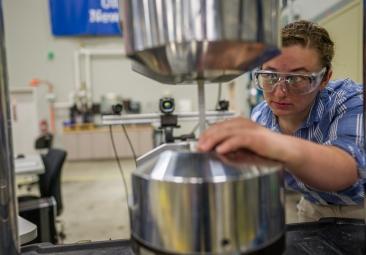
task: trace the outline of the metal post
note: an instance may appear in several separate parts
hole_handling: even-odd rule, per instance
[[[206,117],[205,102],[205,93],[204,80],[199,80],[197,81],[198,87],[198,102],[199,120],[199,133],[201,134],[204,132],[205,128]]]
[[[19,243],[17,217],[17,207],[15,194],[14,175],[14,169],[11,136],[11,129],[10,114],[9,99],[7,79],[6,57],[5,52],[4,24],[3,21],[3,1],[0,0],[0,79],[0,255],[14,255],[19,254]]]

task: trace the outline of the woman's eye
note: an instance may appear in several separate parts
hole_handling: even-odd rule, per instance
[[[274,74],[264,74],[263,77],[266,81],[272,84],[276,83],[278,79],[278,75]]]
[[[302,82],[306,79],[302,76],[288,76],[286,79],[289,85],[293,85],[301,83],[304,83]]]

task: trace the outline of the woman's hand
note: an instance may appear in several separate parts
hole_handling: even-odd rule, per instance
[[[274,141],[279,141],[278,136],[282,136],[267,129],[248,119],[240,117],[230,119],[216,124],[208,128],[200,137],[198,143],[198,150],[204,152],[214,150],[220,154],[225,154],[243,149],[247,149],[254,152],[259,155],[269,158],[279,160],[279,154],[282,149],[280,144],[273,146]]]

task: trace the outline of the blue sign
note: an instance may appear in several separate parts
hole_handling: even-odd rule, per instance
[[[49,0],[49,5],[51,18],[52,30],[53,35],[58,36],[80,36],[101,35],[106,36],[117,35],[121,35],[121,32],[119,20],[119,15],[118,0]]]

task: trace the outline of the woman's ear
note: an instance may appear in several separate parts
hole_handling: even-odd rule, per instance
[[[333,69],[329,68],[324,76],[323,80],[320,86],[321,88],[322,89],[326,87],[330,80],[332,76],[333,71],[331,70]]]

